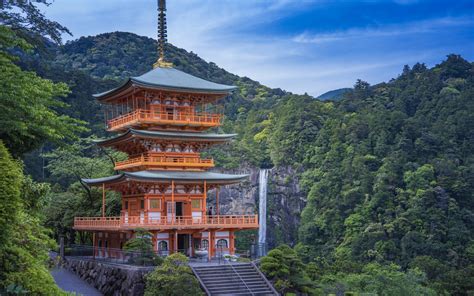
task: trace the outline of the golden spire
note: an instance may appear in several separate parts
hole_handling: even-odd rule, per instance
[[[157,0],[158,8],[158,26],[157,30],[158,52],[158,60],[153,64],[153,68],[162,67],[172,67],[173,64],[165,61],[165,45],[167,41],[167,36],[166,13],[166,0]]]

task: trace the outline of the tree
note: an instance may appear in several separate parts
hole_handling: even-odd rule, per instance
[[[409,270],[406,273],[400,270],[400,267],[392,264],[387,266],[376,264],[367,264],[360,273],[351,273],[349,274],[341,273],[334,275],[327,275],[320,279],[320,283],[322,288],[318,290],[324,294],[351,295],[365,294],[368,293],[375,295],[398,296],[398,295],[415,296],[422,295],[426,296],[433,295],[437,295],[434,290],[426,287],[426,279],[423,273],[418,270]]]
[[[305,267],[304,265],[293,249],[285,245],[281,245],[270,251],[267,256],[263,257],[261,260],[261,270],[274,282],[275,288],[283,294],[290,292],[302,292],[307,293],[313,285],[305,273]]]
[[[46,140],[59,144],[66,140],[76,139],[76,133],[86,131],[84,122],[58,113],[58,109],[68,106],[55,98],[67,95],[68,89],[64,83],[56,83],[38,77],[35,73],[22,70],[12,62],[16,59],[6,52],[16,46],[27,48],[25,41],[21,39],[8,27],[0,26],[0,70],[2,77],[0,84],[1,91],[0,96],[0,137],[13,156],[18,157],[41,146]]]
[[[2,1],[2,8],[0,11],[0,25],[7,26],[19,33],[23,35],[22,37],[35,40],[37,42],[44,43],[42,36],[48,37],[57,43],[61,43],[61,34],[65,33],[72,35],[68,29],[58,23],[45,18],[41,11],[37,8],[35,4],[42,4],[46,6],[50,5],[52,1],[46,0],[19,1],[11,0]]]
[[[70,145],[64,145],[44,155],[48,162],[46,169],[50,173],[49,180],[53,185],[50,194],[50,201],[45,212],[45,224],[52,228],[55,232],[57,236],[61,234],[66,236],[70,243],[76,243],[75,236],[76,232],[72,229],[73,223],[74,216],[97,216],[101,214],[102,200],[102,188],[90,187],[82,181],[82,178],[95,178],[107,176],[114,174],[113,165],[113,160],[118,159],[123,159],[124,153],[109,151],[106,156],[101,150],[97,149],[91,138],[87,139],[82,139]],[[114,216],[120,214],[121,206],[121,201],[120,194],[112,191],[106,191],[106,215]],[[84,244],[90,237],[83,232],[79,232],[79,243]]]
[[[131,258],[129,262],[133,264],[140,265],[161,265],[162,261],[161,257],[157,256],[153,249],[152,234],[144,229],[135,229],[134,233],[134,237],[129,240],[124,244],[123,249],[130,252],[130,256]]]
[[[19,163],[12,159],[2,141],[0,139],[0,219],[0,246],[5,244],[6,242],[11,236],[13,227],[17,221],[15,219],[17,218],[19,209],[21,205],[20,193],[22,178],[22,172]]]
[[[323,256],[331,267],[326,274],[361,274],[365,265],[378,263],[381,267],[395,264],[401,268],[398,272],[413,275],[412,267],[418,267],[427,273],[430,287],[440,294],[454,293],[472,288],[464,281],[454,281],[456,277],[465,278],[471,273],[474,260],[470,252],[474,235],[474,208],[472,202],[473,191],[474,143],[469,127],[473,125],[474,103],[474,65],[458,56],[450,55],[447,60],[429,70],[423,63],[404,68],[404,74],[387,83],[370,86],[362,81],[357,82],[353,93],[338,103],[306,150],[303,164],[306,169],[301,183],[308,194],[299,229],[299,238],[306,263]],[[311,266],[310,270],[314,277],[322,276],[315,267]],[[383,267],[376,272],[396,275]],[[442,270],[440,277],[433,274]],[[429,285],[425,280],[421,285]]]
[[[5,147],[0,140],[0,190],[0,225],[1,229],[0,244],[0,294],[10,291],[24,292],[33,295],[65,295],[56,285],[46,266],[49,256],[48,252],[56,244],[48,237],[49,232],[41,224],[40,218],[34,215],[40,213],[42,201],[46,193],[46,190],[37,190],[41,185],[36,184],[23,176],[20,163],[12,159]],[[38,203],[31,204],[32,199],[37,199]]]
[[[176,253],[166,257],[166,258],[161,266],[157,267],[154,271],[147,275],[146,280],[145,296],[165,295],[170,296],[177,295],[175,296],[188,295],[205,295],[200,288],[198,280],[195,277],[191,269],[188,265],[188,260],[186,256],[180,253]]]

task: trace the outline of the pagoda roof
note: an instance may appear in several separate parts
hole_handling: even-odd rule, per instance
[[[92,179],[82,179],[82,181],[89,185],[116,184],[126,181],[159,182],[177,181],[179,183],[191,183],[194,181],[201,182],[206,181],[213,184],[230,184],[239,183],[245,179],[250,175],[235,175],[204,171],[205,172],[185,171],[140,171],[136,172],[124,172],[117,175],[107,177]]]
[[[224,142],[228,141],[238,135],[236,134],[224,134],[189,132],[180,132],[158,131],[141,130],[133,129],[129,129],[128,131],[112,138],[101,140],[97,140],[95,141],[98,145],[107,146],[132,138],[132,137],[146,139],[178,140],[182,139],[187,140],[191,140],[199,142]]]
[[[220,84],[208,81],[186,73],[174,68],[158,67],[140,76],[135,77],[131,77],[118,87],[98,94],[92,95],[97,99],[101,100],[118,93],[134,85],[150,88],[168,90],[202,93],[226,94],[235,89],[236,89],[236,86]]]

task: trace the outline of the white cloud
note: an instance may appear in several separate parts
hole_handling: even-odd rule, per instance
[[[364,79],[374,84],[396,76],[404,64],[411,64],[419,61],[438,62],[449,52],[464,53],[474,41],[463,44],[453,44],[442,39],[450,36],[451,32],[440,34],[438,44],[418,38],[424,34],[442,31],[443,27],[452,30],[457,26],[474,23],[472,18],[445,18],[388,26],[360,28],[354,28],[344,31],[316,33],[310,29],[298,35],[274,35],[266,32],[265,27],[272,28],[274,23],[299,11],[307,9],[307,5],[321,4],[326,1],[266,0],[172,0],[168,3],[168,31],[169,41],[175,45],[194,52],[206,60],[214,62],[230,72],[243,76],[247,76],[271,87],[278,87],[297,93],[307,92],[314,95],[336,88],[352,86],[357,78]],[[90,35],[119,30],[156,38],[156,2],[147,0],[83,0],[79,1],[57,0],[46,10],[48,16],[71,29],[76,38],[85,35]],[[408,39],[408,35],[417,38]]]
[[[392,37],[404,35],[427,33],[434,33],[441,29],[455,26],[466,25],[474,23],[473,18],[462,17],[457,18],[443,18],[393,25],[389,25],[381,27],[358,28],[354,28],[347,30],[328,33],[311,34],[307,31],[304,32],[295,36],[292,40],[299,43],[313,43],[317,44],[337,41],[351,39],[382,37]]]

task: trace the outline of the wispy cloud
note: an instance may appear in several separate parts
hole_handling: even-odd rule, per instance
[[[325,33],[313,34],[307,31],[304,32],[295,36],[292,40],[299,43],[313,43],[317,44],[350,39],[356,39],[380,37],[395,37],[405,35],[428,33],[435,33],[441,29],[445,29],[450,27],[470,25],[474,23],[474,19],[470,17],[458,17],[456,18],[448,17],[446,18],[442,18],[412,22],[402,24],[388,25],[380,27],[356,28],[352,28],[347,30]]]

